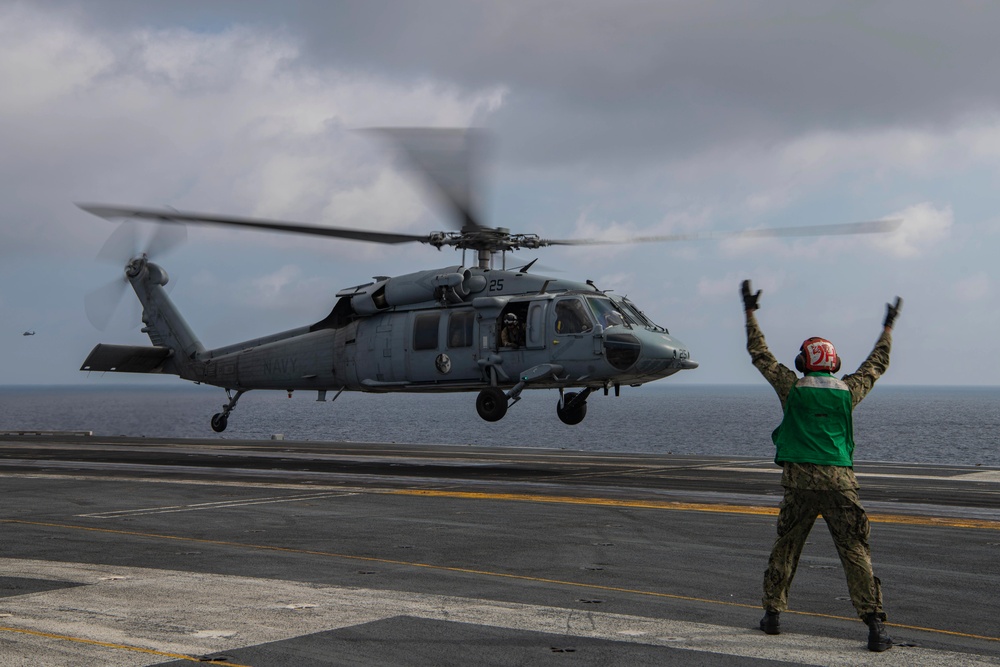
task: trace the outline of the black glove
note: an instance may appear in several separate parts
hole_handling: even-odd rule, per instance
[[[761,290],[759,290],[754,294],[751,293],[751,284],[750,280],[745,280],[742,282],[741,289],[742,297],[745,311],[754,311],[759,308],[758,301],[761,294]]]
[[[883,323],[885,327],[892,328],[895,320],[901,310],[902,302],[902,298],[897,296],[896,299],[895,304],[887,304],[887,312]]]

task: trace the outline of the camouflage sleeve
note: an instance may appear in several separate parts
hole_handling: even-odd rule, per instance
[[[852,407],[857,405],[864,398],[888,367],[891,348],[891,331],[887,329],[882,333],[869,356],[854,373],[847,375],[842,378],[849,388],[852,396]]]
[[[764,337],[753,312],[746,312],[747,349],[754,365],[775,390],[784,409],[786,399],[797,378],[795,372],[778,362],[767,346]]]

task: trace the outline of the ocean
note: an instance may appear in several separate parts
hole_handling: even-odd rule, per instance
[[[170,438],[269,439],[277,433],[289,440],[383,442],[550,448],[596,452],[726,455],[768,458],[774,454],[769,434],[781,419],[780,405],[767,384],[726,386],[663,384],[623,389],[620,397],[595,393],[588,402],[588,415],[580,425],[566,426],[555,416],[556,390],[526,391],[501,422],[485,423],[475,412],[475,393],[435,394],[343,394],[334,402],[317,403],[315,392],[296,392],[290,400],[284,392],[247,392],[230,416],[228,430],[219,435],[210,430],[209,419],[226,401],[223,389],[166,382],[162,385],[0,386],[0,431],[21,429],[91,431],[96,434]],[[942,463],[1000,467],[1000,387],[915,387],[877,386],[855,411],[856,460]]]

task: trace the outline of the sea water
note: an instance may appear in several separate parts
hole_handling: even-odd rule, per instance
[[[318,402],[316,392],[295,392],[291,399],[283,392],[248,391],[230,416],[228,429],[222,434],[213,433],[208,422],[226,401],[225,392],[217,388],[178,384],[122,386],[107,385],[0,387],[0,431],[21,429],[91,431],[98,435],[171,438],[267,439],[278,433],[288,440],[373,442],[532,447],[611,452],[728,455],[769,458],[774,454],[769,434],[781,419],[780,404],[768,384],[725,386],[664,384],[622,389],[621,397],[595,392],[588,401],[588,415],[579,425],[566,426],[556,418],[557,390],[525,391],[500,422],[487,423],[476,415],[474,392],[443,394],[342,394],[334,401]],[[903,387],[877,386],[855,410],[856,460],[1000,466],[1000,387]]]

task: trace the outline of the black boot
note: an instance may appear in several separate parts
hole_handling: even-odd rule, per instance
[[[882,652],[891,649],[893,644],[893,640],[887,633],[883,623],[884,615],[877,613],[872,613],[865,616],[864,620],[869,627],[868,646],[869,651],[878,652]]]
[[[768,609],[760,621],[759,626],[762,631],[769,635],[776,635],[780,634],[780,629],[779,612]]]

